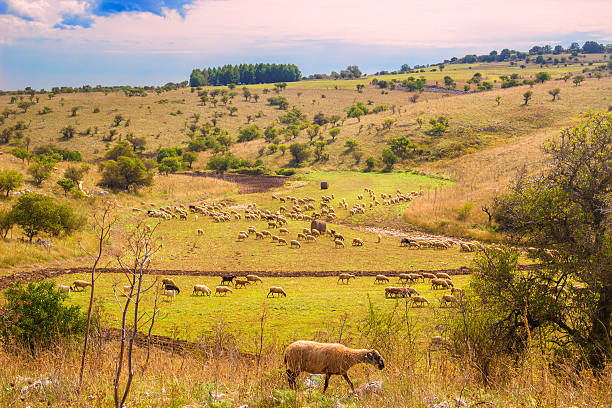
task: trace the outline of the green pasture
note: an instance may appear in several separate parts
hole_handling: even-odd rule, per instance
[[[259,331],[261,314],[265,309],[264,333],[267,341],[274,339],[279,345],[298,339],[316,339],[326,341],[337,341],[344,320],[343,338],[347,340],[358,335],[359,325],[368,314],[369,302],[379,311],[389,312],[398,306],[397,314],[406,312],[405,300],[385,299],[384,292],[385,285],[374,284],[374,277],[359,277],[346,285],[337,283],[337,277],[263,278],[263,283],[248,286],[243,289],[234,289],[234,293],[223,296],[214,296],[214,288],[221,282],[219,277],[172,276],[182,291],[173,301],[158,301],[160,312],[153,333],[194,340],[201,335],[221,330],[247,342],[246,348],[254,347]],[[430,301],[429,307],[413,307],[412,303],[408,303],[408,316],[414,318],[419,328],[433,327],[432,320],[443,311],[452,313],[452,308],[440,308],[441,295],[451,293],[447,290],[433,290],[427,280],[423,283],[412,283],[413,287]],[[97,280],[96,297],[103,306],[109,323],[113,326],[118,326],[121,313],[113,294],[113,286],[120,287],[128,283],[121,274],[104,274]],[[86,308],[89,298],[89,289],[82,293],[72,291],[69,302]],[[194,284],[206,284],[213,292],[212,296],[193,296],[192,291]],[[266,297],[270,286],[282,286],[288,297],[272,298]],[[76,279],[87,279],[86,275],[67,275],[55,280],[60,284],[70,284]],[[144,310],[150,313],[155,292],[151,290],[144,297]],[[455,276],[454,281],[457,286],[468,286],[469,276]],[[145,282],[149,284],[162,277],[147,276]],[[397,285],[397,278],[391,277],[391,285]],[[119,296],[119,300],[125,303],[125,297]]]

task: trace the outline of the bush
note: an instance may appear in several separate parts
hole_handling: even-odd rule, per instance
[[[247,126],[241,129],[240,129],[238,138],[237,139],[238,142],[244,142],[254,140],[263,137],[262,131],[257,125],[253,124],[254,125]]]
[[[391,171],[394,165],[398,160],[398,157],[389,149],[386,148],[382,150],[381,160],[385,165],[385,171]]]
[[[344,146],[345,146],[347,150],[351,151],[355,149],[359,146],[359,142],[355,139],[348,139],[347,141],[346,139]]]
[[[151,185],[153,180],[153,173],[149,171],[145,165],[140,159],[133,157],[120,156],[115,160],[109,160],[102,163],[102,178],[99,184],[115,190],[128,190],[144,186]]]
[[[76,187],[77,183],[73,180],[68,178],[62,178],[57,181],[57,183],[64,191],[65,195],[67,195],[72,189]]]
[[[293,169],[279,169],[274,172],[278,175],[287,176],[291,176],[295,174],[297,172]]]
[[[464,221],[471,216],[472,210],[473,207],[471,203],[466,203],[465,205],[460,208],[457,212],[457,219],[461,221]]]
[[[120,157],[129,157],[127,158],[135,157],[135,153],[133,151],[132,147],[128,141],[120,141],[115,144],[115,146],[105,153],[105,159],[110,160],[116,160]]]
[[[40,194],[32,193],[25,193],[18,198],[17,202],[11,210],[11,217],[15,224],[20,226],[31,243],[33,238],[41,232],[44,232],[54,236],[64,234],[68,235],[77,230],[83,225],[84,219],[74,214],[72,208],[66,205],[58,204],[51,198]]]
[[[308,144],[294,143],[290,145],[289,149],[295,163],[299,164],[305,161],[309,158],[311,154],[311,150],[309,148]]]
[[[11,191],[15,190],[23,185],[23,175],[15,170],[7,170],[5,171],[0,171],[0,192],[4,192],[7,198]]]
[[[160,163],[166,158],[175,158],[181,156],[183,153],[183,149],[179,147],[173,147],[175,148],[170,147],[172,148],[163,148],[159,149],[156,159],[157,162]]]
[[[183,163],[179,157],[166,157],[162,159],[160,164],[157,169],[162,173],[167,175],[170,173],[175,173],[183,168]]]
[[[366,166],[366,171],[371,171],[374,169],[376,162],[374,158],[375,157],[368,157],[365,162]]]
[[[89,166],[84,164],[79,167],[73,166],[71,166],[67,167],[64,173],[64,178],[70,179],[72,180],[77,184],[79,183],[78,182],[82,180],[83,176],[89,171]]]
[[[432,127],[429,132],[430,134],[435,135],[440,135],[446,131],[449,125],[449,121],[446,117],[442,116],[440,116],[436,119],[431,119],[429,123]]]
[[[5,344],[13,344],[24,345],[33,350],[38,347],[50,347],[55,341],[80,335],[86,331],[86,317],[77,306],[64,306],[64,300],[68,298],[68,294],[57,290],[53,281],[43,281],[35,283],[30,283],[25,287],[17,283],[7,289],[4,293],[6,300],[6,304],[0,314],[0,336]]]
[[[0,238],[5,239],[8,234],[9,231],[11,230],[14,223],[10,211],[5,209],[0,209]]]

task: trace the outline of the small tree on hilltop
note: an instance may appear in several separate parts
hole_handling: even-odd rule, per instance
[[[331,129],[330,128],[329,133],[333,141],[335,141],[335,139],[339,134],[341,130],[340,128],[336,127],[335,127]]]
[[[585,77],[582,75],[578,75],[574,77],[573,82],[575,85],[576,86],[580,86],[580,84],[584,81]]]
[[[532,98],[533,94],[533,92],[531,91],[526,91],[523,95],[524,101],[524,105],[528,105],[529,100]]]
[[[555,88],[548,91],[548,93],[552,96],[552,100],[553,102],[557,99],[559,94],[560,94],[560,88]]]
[[[535,81],[540,83],[544,83],[546,81],[551,79],[551,75],[547,72],[538,72],[535,77]]]

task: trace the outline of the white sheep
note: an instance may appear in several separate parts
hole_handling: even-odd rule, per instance
[[[322,343],[300,340],[289,345],[286,349],[284,355],[284,361],[286,366],[289,384],[291,388],[297,389],[296,379],[301,372],[305,372],[313,374],[325,374],[325,382],[323,392],[325,392],[328,386],[331,375],[342,375],[354,392],[354,387],[346,372],[353,366],[360,363],[365,363],[370,364],[376,367],[381,371],[384,367],[384,362],[378,351],[371,349],[353,349],[337,343]]]
[[[286,293],[282,287],[270,287],[267,297],[270,297],[271,294],[273,298],[275,293],[279,295],[279,297],[282,296],[286,297],[287,296]]]
[[[165,290],[161,292],[161,294],[162,296],[167,298],[168,301],[174,301],[176,293],[176,291],[174,290]]]
[[[194,285],[193,293],[192,294],[197,296],[200,292],[203,295],[210,296],[211,294],[211,290],[205,285]]]
[[[219,295],[224,294],[224,296],[228,294],[226,293],[233,293],[233,290],[230,288],[226,286],[217,286],[215,292],[215,294]]]
[[[299,241],[295,240],[291,240],[290,243],[290,247],[302,248],[301,247],[301,245]]]
[[[69,294],[71,293],[71,288],[70,286],[62,285],[58,285],[57,288],[57,290],[61,292],[65,292]]]
[[[263,282],[261,278],[258,276],[254,274],[250,274],[246,276],[246,277],[249,282],[250,283]]]
[[[77,280],[73,282],[73,290],[76,291],[83,291],[85,287],[89,287],[93,286],[89,282],[81,280]],[[81,290],[77,290],[78,287]]]

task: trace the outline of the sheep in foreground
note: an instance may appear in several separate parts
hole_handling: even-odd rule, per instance
[[[452,304],[457,302],[457,299],[452,295],[443,295],[441,299],[441,307],[449,304],[453,305]]]
[[[249,282],[249,283],[262,282],[262,280],[259,276],[252,274],[250,274],[246,276],[246,277]]]
[[[223,294],[224,296],[228,294],[226,293],[233,293],[233,290],[230,288],[226,286],[217,286],[215,292],[216,295],[220,295]]]
[[[167,299],[169,301],[174,301],[176,293],[176,291],[174,290],[165,290],[163,291],[162,291],[161,295]]]
[[[464,293],[464,290],[462,288],[456,287],[452,287],[451,291],[451,295],[452,294],[458,293],[460,297],[462,297]]]
[[[65,292],[69,294],[71,293],[71,287],[66,285],[58,285],[57,288],[57,290],[61,292]]]
[[[240,241],[244,240],[248,238],[248,234],[247,234],[244,232],[240,232],[238,235],[237,240]]]
[[[230,275],[232,276],[221,276],[222,280],[220,284],[221,285],[225,285],[223,284],[228,283],[233,284],[236,277],[235,275]]]
[[[73,290],[76,291],[83,291],[84,289],[84,288],[92,286],[91,285],[91,283],[81,280],[77,280],[73,282]],[[77,290],[78,287],[81,290]]]
[[[244,288],[249,283],[248,279],[235,278],[234,285],[236,289],[240,287]]]
[[[271,294],[273,298],[274,296],[274,294],[278,294],[280,298],[280,296],[282,296],[286,297],[287,296],[286,293],[282,287],[271,287],[269,290],[267,297],[270,297]]]
[[[450,279],[452,278],[446,273],[439,272],[437,273],[436,274],[437,278]]]
[[[381,371],[384,367],[384,362],[378,351],[371,349],[353,349],[337,343],[322,343],[300,340],[289,345],[286,349],[284,355],[284,361],[286,366],[289,384],[291,388],[297,389],[296,379],[301,372],[306,372],[312,374],[325,374],[325,382],[323,392],[328,388],[329,380],[332,375],[342,375],[354,393],[354,386],[347,374],[348,370],[353,366],[357,364],[364,363],[370,364],[376,367]]]
[[[295,240],[291,240],[290,243],[290,247],[302,248],[301,247],[301,245],[299,241]]]
[[[193,293],[192,294],[197,296],[200,292],[203,295],[210,296],[211,294],[211,290],[205,285],[194,285]]]

